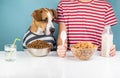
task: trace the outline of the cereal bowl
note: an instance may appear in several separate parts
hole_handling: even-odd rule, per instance
[[[72,46],[71,45],[71,50],[74,56],[78,58],[80,60],[89,60],[93,54],[93,53],[97,51],[97,46],[91,43],[86,42],[88,43],[82,42],[75,44]],[[83,45],[84,45],[84,46],[83,47]]]
[[[27,52],[27,54],[38,57],[40,56],[44,56],[48,55],[51,50],[52,45],[47,42],[41,40],[37,40],[35,41],[34,41],[31,43],[27,45],[27,49],[23,50],[26,52]]]
[[[71,50],[75,57],[76,57],[81,60],[86,60],[90,59],[90,58],[93,54],[93,53],[97,51],[97,49],[79,49],[72,47],[71,46]]]

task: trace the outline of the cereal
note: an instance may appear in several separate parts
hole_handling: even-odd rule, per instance
[[[27,48],[33,48],[38,49],[47,48],[51,48],[51,44],[49,44],[46,42],[41,40],[37,40],[27,45]]]
[[[93,48],[97,48],[97,46],[96,45],[91,43],[92,42],[78,42],[78,43],[73,45],[72,47],[79,49],[88,49]]]
[[[81,60],[87,60],[92,56],[93,52],[97,51],[97,46],[96,45],[91,43],[92,42],[79,42],[77,43],[73,45],[72,44],[71,50],[76,57]]]

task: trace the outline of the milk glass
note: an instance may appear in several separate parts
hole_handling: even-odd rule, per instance
[[[16,59],[17,46],[15,45],[10,44],[6,44],[4,47],[5,55],[5,60],[8,61],[15,61]]]

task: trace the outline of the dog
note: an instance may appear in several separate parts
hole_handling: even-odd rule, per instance
[[[55,31],[55,28],[53,24],[53,20],[57,18],[57,14],[56,10],[52,9],[45,8],[41,8],[36,10],[32,13],[32,23],[28,30],[25,34],[23,38],[23,47],[24,49],[28,48],[26,46],[36,40],[43,40],[51,44],[52,44],[52,50],[56,50],[56,41],[53,35]]]

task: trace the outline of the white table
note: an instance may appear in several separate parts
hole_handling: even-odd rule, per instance
[[[17,52],[17,57],[16,61],[12,62],[9,62],[5,61],[4,56],[5,53],[1,51],[0,54],[0,78],[120,78],[120,52],[117,52],[117,55],[114,57],[102,57],[96,54],[94,55],[93,56],[90,60],[86,61],[82,61],[77,59],[69,52],[65,58],[61,58],[56,56],[56,52],[51,52],[48,56],[44,57],[32,57],[28,56],[25,52]]]

